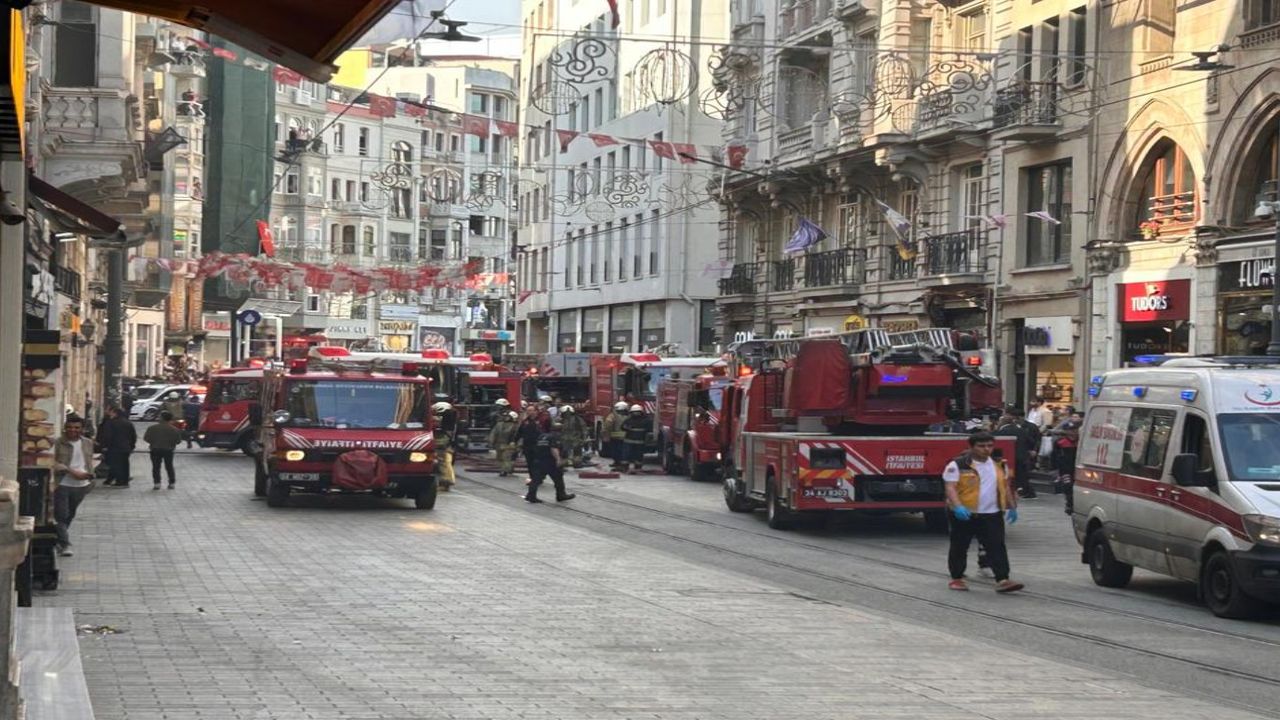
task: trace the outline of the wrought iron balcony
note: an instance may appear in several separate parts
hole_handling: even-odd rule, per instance
[[[81,275],[72,269],[61,266],[55,266],[54,271],[55,287],[56,291],[76,301],[81,299],[83,285]]]
[[[853,248],[844,248],[836,250],[802,255],[803,262],[802,281],[805,288],[823,288],[862,284],[865,279],[865,265],[860,251]]]
[[[994,137],[1005,140],[1033,140],[1051,137],[1057,133],[1060,126],[1059,102],[1061,90],[1056,82],[1020,82],[996,92],[993,117]]]
[[[884,269],[884,278],[889,281],[904,280],[916,277],[916,263],[915,258],[903,258],[896,244],[885,246]]]
[[[738,263],[733,266],[729,277],[721,278],[718,282],[720,296],[739,295],[753,295],[756,290],[756,279],[762,263]]]
[[[771,262],[770,290],[775,291],[789,291],[793,289],[795,284],[796,266],[795,258],[790,258],[783,260]]]
[[[988,232],[982,229],[971,228],[966,230],[927,237],[923,241],[925,257],[923,273],[927,277],[950,276],[985,272],[987,268],[986,253],[986,243]]]

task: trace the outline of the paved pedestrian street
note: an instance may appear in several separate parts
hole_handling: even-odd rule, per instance
[[[1229,624],[1190,603],[1183,588],[1165,583],[1126,594],[1094,592],[1053,498],[1027,504],[1022,523],[1010,534],[1015,571],[1030,587],[1094,601],[1067,612],[1048,595],[998,596],[979,583],[969,594],[947,593],[942,568],[945,541],[905,519],[873,530],[830,528],[772,538],[761,520],[725,512],[716,485],[660,476],[571,482],[582,494],[569,505],[521,503],[518,479],[467,475],[432,511],[417,511],[404,501],[363,498],[300,498],[278,511],[251,497],[251,462],[237,454],[179,451],[177,491],[151,491],[143,477],[128,490],[98,489],[87,499],[73,529],[76,556],[65,560],[61,588],[38,596],[37,605],[71,607],[78,626],[109,626],[115,633],[81,632],[81,653],[97,718],[108,720],[208,719],[627,718],[1155,718],[1262,718],[1280,707],[1274,660],[1280,636],[1276,620]],[[1226,657],[1252,663],[1252,652],[1272,660],[1252,667],[1208,672]],[[1114,626],[1135,634],[1107,646],[1087,641]],[[1141,619],[1158,610],[1173,620],[1162,626]],[[892,550],[900,537],[899,568],[882,563]],[[1127,655],[1149,641],[1171,644]]]

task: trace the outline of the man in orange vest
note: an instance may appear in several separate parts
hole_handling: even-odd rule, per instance
[[[1017,495],[1013,492],[1006,465],[992,457],[995,446],[995,437],[985,431],[972,434],[968,440],[970,449],[953,459],[944,470],[947,503],[951,513],[948,565],[951,578],[949,589],[961,591],[969,590],[964,577],[970,545],[975,536],[985,550],[997,583],[996,592],[1007,593],[1023,589],[1024,585],[1008,579],[1010,570],[1005,541],[1005,520],[1011,524],[1017,521]]]

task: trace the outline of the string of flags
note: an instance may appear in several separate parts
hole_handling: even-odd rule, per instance
[[[196,260],[133,256],[128,260],[138,269],[152,267],[178,275],[200,278],[223,278],[235,285],[269,288],[286,287],[293,290],[314,289],[362,294],[387,290],[406,291],[419,291],[431,288],[478,289],[509,284],[510,276],[506,273],[480,273],[480,261],[452,266],[438,265],[425,265],[409,268],[386,267],[356,268],[341,264],[325,265],[297,262],[282,262],[250,255],[211,252]]]

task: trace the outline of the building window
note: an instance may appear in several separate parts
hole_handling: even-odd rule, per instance
[[[323,197],[323,179],[320,173],[310,173],[308,176],[308,196]]]
[[[93,7],[87,3],[76,0],[63,0],[59,21],[55,25],[54,59],[53,68],[54,73],[53,84],[58,87],[69,88],[84,88],[97,86],[97,66],[98,48],[96,40],[98,36]]]
[[[361,182],[359,188],[359,200],[363,203],[368,203],[370,200],[370,184],[367,182]]]
[[[322,296],[315,294],[309,294],[307,297],[307,313],[316,314],[320,312]]]
[[[392,262],[401,263],[413,262],[412,251],[410,244],[411,238],[409,233],[391,232],[389,235],[389,258]]]
[[[982,163],[976,163],[962,169],[960,173],[960,216],[955,227],[962,228],[981,228],[983,223],[982,218],[985,209],[984,192],[984,169]]]
[[[447,258],[448,236],[448,231],[444,229],[432,229],[430,236],[431,240],[430,255],[430,260],[444,260]]]
[[[332,141],[333,151],[338,154],[343,154],[345,151],[345,125],[342,123],[336,123],[333,128],[332,136]]]
[[[1031,168],[1026,171],[1027,187],[1027,203],[1024,213],[1027,231],[1026,266],[1048,265],[1068,262],[1070,255],[1069,245],[1072,215],[1072,169],[1070,161]],[[1031,212],[1043,212],[1055,221],[1025,215]]]
[[[1235,203],[1236,212],[1241,224],[1274,222],[1273,218],[1260,219],[1254,216],[1255,209],[1261,201],[1274,202],[1280,200],[1280,131],[1277,130],[1275,121],[1267,123],[1268,132],[1264,139],[1256,145],[1259,149],[1245,161],[1245,170],[1241,176],[1241,191]]]
[[[1057,83],[1059,78],[1059,46],[1060,22],[1058,17],[1052,17],[1045,20],[1043,24],[1043,42],[1041,78],[1044,83]]]
[[[342,200],[342,181],[339,179],[331,179],[331,192],[330,196],[332,200]]]
[[[284,178],[284,193],[291,195],[295,195],[299,194],[300,188],[300,178],[297,171],[288,171]]]
[[[659,222],[660,214],[659,210],[652,210],[650,217],[650,226],[648,248],[648,262],[650,275],[657,275],[659,272],[660,258],[659,248],[660,239],[657,227]]]
[[[358,156],[369,156],[370,138],[370,130],[367,128],[359,128],[358,133]]]
[[[489,107],[489,96],[481,93],[471,93],[469,96],[469,111],[472,113],[488,115]]]
[[[1135,225],[1146,237],[1173,228],[1185,227],[1193,223],[1196,217],[1196,191],[1194,171],[1180,147],[1171,142],[1164,142],[1154,148],[1146,165],[1140,188]]]
[[[372,227],[365,227],[363,230],[363,256],[373,258],[376,254],[376,230]]]
[[[396,141],[392,147],[392,158],[393,162],[406,164],[412,162],[413,158],[413,153],[412,146],[407,141]]]
[[[1087,47],[1087,7],[1080,7],[1071,11],[1069,17],[1069,29],[1070,72],[1068,78],[1068,83],[1073,86],[1079,85],[1085,82],[1087,71],[1086,57]]]
[[[356,227],[353,225],[345,225],[342,229],[342,236],[341,253],[347,255],[354,255],[356,252]]]
[[[960,16],[959,29],[959,45],[967,50],[978,52],[986,52],[986,28],[987,16],[985,7],[979,7],[973,11]]]
[[[1250,30],[1280,23],[1280,0],[1246,0],[1244,5],[1246,18],[1245,27]]]

